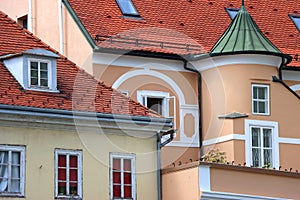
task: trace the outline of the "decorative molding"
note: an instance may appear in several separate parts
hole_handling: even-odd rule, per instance
[[[294,91],[299,91],[300,89],[300,84],[298,84],[290,86],[290,88]]]
[[[300,81],[300,71],[284,70],[282,70],[282,79],[285,80]]]
[[[175,92],[178,97],[179,105],[181,105],[185,104],[185,97],[181,89],[174,80],[162,73],[155,71],[147,69],[143,69],[139,70],[136,70],[130,71],[124,74],[117,79],[112,86],[113,88],[118,89],[121,84],[127,80],[134,77],[139,76],[147,75],[148,76],[152,76],[162,80],[166,83],[170,85],[171,87]]]
[[[198,148],[200,147],[199,142],[197,139],[196,141],[194,140],[190,142],[174,141],[173,141],[167,144],[166,146],[171,147],[193,147]]]
[[[222,119],[231,119],[242,118],[250,116],[249,115],[236,112],[233,112],[233,113],[222,115],[217,118]]]
[[[282,62],[281,57],[269,55],[246,54],[240,54],[238,55],[229,55],[213,57],[209,57],[209,58],[196,61],[191,61],[192,64],[195,69],[199,71],[202,71],[218,67],[227,65],[242,64],[249,64],[266,65],[275,67],[279,67],[281,63]]]
[[[279,143],[291,144],[295,144],[300,145],[300,139],[294,138],[289,138],[279,137],[278,140]]]
[[[252,195],[240,194],[224,192],[218,192],[202,191],[202,193],[200,199],[203,200],[227,200],[225,199],[232,200],[256,200],[288,200],[283,198],[269,197]]]
[[[237,134],[229,134],[231,135],[222,136],[217,138],[205,140],[203,142],[203,146],[207,146],[216,144],[226,142],[232,140],[245,140],[245,135]],[[294,138],[278,137],[278,143],[289,144],[295,144],[300,145],[300,138]]]
[[[173,71],[180,71],[192,73],[193,72],[184,69],[182,61],[167,59],[153,58],[145,57],[133,56],[121,54],[121,55],[116,54],[102,53],[98,52],[93,54],[93,64],[98,64],[110,66],[130,67],[130,68],[149,69]]]
[[[207,146],[216,144],[226,142],[233,140],[245,140],[245,135],[239,134],[229,134],[231,135],[222,136],[217,138],[205,140],[203,142],[203,146]]]

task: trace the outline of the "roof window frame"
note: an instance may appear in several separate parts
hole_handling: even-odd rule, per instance
[[[132,1],[133,0],[116,0],[116,2],[118,6],[124,17],[128,17],[141,18],[141,17],[134,4]],[[128,9],[124,6],[129,6],[131,10],[132,9],[134,10],[130,12],[129,12],[125,9]],[[128,5],[124,5],[124,3],[126,4]]]
[[[300,15],[290,14],[289,15],[289,16],[291,20],[295,26],[299,33],[300,35],[300,19]],[[296,23],[295,19],[296,17],[299,21],[298,23]]]
[[[238,12],[240,10],[237,8],[225,8],[225,10],[230,18],[232,21]],[[236,12],[235,16],[233,18],[230,13],[231,12]]]

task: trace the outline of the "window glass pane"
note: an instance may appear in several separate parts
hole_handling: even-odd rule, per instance
[[[70,181],[77,181],[78,179],[77,174],[78,176],[78,172],[77,169],[70,169]]]
[[[12,164],[15,165],[19,165],[20,163],[20,152],[12,152]]]
[[[253,111],[254,113],[258,113],[258,103],[259,102],[255,101],[253,103]]]
[[[257,107],[259,107],[259,111],[257,112],[262,113],[266,113],[266,102],[258,102],[259,106]]]
[[[38,85],[38,79],[36,78],[31,78],[31,85],[35,86]]]
[[[259,167],[261,164],[261,150],[257,148],[252,148],[252,161],[253,167]]]
[[[162,115],[162,103],[163,99],[161,98],[153,98],[148,97],[147,100],[147,107],[151,109],[152,110],[156,111],[158,114]]]
[[[131,160],[129,159],[124,159],[124,171],[131,171]]]
[[[41,82],[41,86],[47,87],[48,85],[48,79],[41,79],[40,82]]]
[[[268,89],[260,87],[258,89],[258,99],[266,99],[266,90]]]
[[[66,169],[64,168],[59,168],[58,171],[58,180],[64,180],[65,182],[66,178]]]
[[[113,172],[113,183],[116,183],[121,184],[121,173],[119,172]]]
[[[118,159],[114,158],[113,161],[113,170],[117,170],[120,171],[121,169],[121,164],[120,159]]]
[[[12,179],[11,184],[10,192],[20,192],[20,180],[13,180]]]
[[[270,165],[268,164],[272,165],[272,150],[270,149],[264,149],[264,165]]]
[[[258,90],[257,92],[258,88],[257,87],[253,87],[253,98],[256,99],[257,99],[258,95],[257,96]]]
[[[271,129],[263,129],[264,146],[265,147],[272,147],[272,140]]]
[[[12,166],[12,171],[11,172],[12,178],[17,179],[21,178],[20,177],[20,166]]]
[[[77,168],[77,156],[71,156],[69,157],[70,161],[70,167],[73,168]]]
[[[31,70],[38,70],[38,62],[34,62],[32,61],[30,62]]]
[[[43,71],[47,71],[48,69],[47,65],[48,67],[48,64],[47,63],[41,62],[40,65],[40,70]]]
[[[132,198],[132,187],[130,186],[124,186],[124,198]]]
[[[0,178],[0,184],[1,188],[0,186],[0,192],[6,192],[8,189],[8,179],[6,178]]]
[[[139,15],[138,14],[138,13],[135,8],[135,7],[132,2],[131,0],[117,0],[117,2],[119,6],[120,7],[123,14]]]
[[[131,180],[131,173],[124,173],[124,184],[131,184],[132,183]]]
[[[5,166],[7,166],[8,162],[8,152],[6,151],[0,151],[0,167]],[[1,178],[1,173],[0,176]]]
[[[77,187],[77,182],[71,182],[70,185],[69,189],[70,193],[70,195],[77,195],[77,190],[78,192]]]
[[[238,9],[226,9],[226,10],[232,20],[237,14],[238,12]]]
[[[47,79],[48,77],[48,72],[46,71],[41,71],[40,73],[40,77],[43,79]]]
[[[58,189],[58,195],[66,195],[66,183],[64,182],[59,182],[58,186],[59,184]]]
[[[31,78],[37,78],[38,76],[38,71],[36,70],[31,70]]]
[[[66,167],[66,155],[58,155],[58,167]]]
[[[121,186],[119,185],[114,185],[113,188],[113,197],[121,197]]]
[[[252,131],[252,145],[253,147],[257,147],[261,146],[260,143],[261,143],[260,138],[260,128],[254,128],[253,126]]]

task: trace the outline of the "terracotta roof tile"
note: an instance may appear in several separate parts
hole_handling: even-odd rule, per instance
[[[123,17],[121,12],[117,5],[115,0],[91,0],[87,1],[77,0],[68,0],[70,4],[93,39],[98,35],[103,36],[111,36],[115,37],[119,35],[123,36],[130,33],[128,37],[132,40],[139,39],[146,39],[158,42],[173,42],[178,44],[178,49],[164,47],[164,48],[149,46],[136,46],[133,44],[128,45],[123,43],[117,44],[117,40],[111,43],[96,42],[100,47],[107,48],[113,48],[129,50],[144,50],[152,52],[171,53],[176,54],[207,53],[224,32],[231,21],[224,8],[238,8],[242,5],[240,0],[186,0],[182,1],[166,0],[162,1],[158,0],[146,0],[144,1],[132,0],[142,19],[135,19]],[[278,48],[284,53],[293,55],[300,54],[300,37],[299,32],[289,17],[289,14],[295,14],[300,15],[300,5],[299,0],[281,0],[273,1],[261,0],[245,1],[246,8],[254,19],[265,36]],[[154,29],[158,28],[159,30],[156,34],[150,33],[140,35],[140,29],[147,29],[149,28]],[[197,44],[199,48],[194,51],[189,51],[182,46],[187,45],[192,45]],[[161,36],[161,29],[167,30],[175,34]],[[290,65],[300,67],[300,58],[298,61],[294,60]]]
[[[69,110],[86,111],[106,113],[145,116],[158,116],[145,107],[134,101],[126,97],[109,86],[100,81],[95,80],[92,76],[81,69],[68,59],[58,54],[61,57],[57,59],[57,87],[59,93],[24,90],[22,87],[4,65],[3,62],[0,62],[0,104],[5,104],[21,106],[26,106],[44,108]],[[57,53],[56,51],[44,43],[39,39],[26,30],[22,28],[9,18],[4,13],[0,12],[0,42],[1,46],[0,51],[0,56],[11,54],[20,53],[26,50],[36,48],[40,48]]]

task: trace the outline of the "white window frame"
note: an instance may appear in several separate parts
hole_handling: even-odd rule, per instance
[[[261,84],[252,84],[251,89],[251,93],[252,97],[251,101],[252,105],[252,114],[259,115],[270,115],[270,92],[269,85]],[[254,99],[254,88],[257,87],[268,89],[267,90],[267,99],[265,100]],[[254,112],[254,103],[259,101],[261,102],[265,102],[266,104],[267,112],[264,113]]]
[[[137,98],[138,102],[147,107],[147,105],[144,105],[144,99],[149,97],[154,98],[161,98],[162,100],[162,116],[167,117],[169,117],[169,107],[168,100],[170,97],[169,93],[160,91],[159,91],[141,90],[139,91],[137,91]]]
[[[274,166],[277,170],[279,167],[279,153],[278,128],[278,122],[269,121],[257,120],[245,120],[245,139],[246,139],[245,143],[246,161],[246,165],[248,166],[252,166],[252,135],[251,128],[254,127],[271,129],[272,131],[272,158],[273,164],[272,169]]]
[[[28,59],[28,88],[32,89],[47,90],[51,90],[52,88],[52,68],[51,64],[52,64],[50,60],[45,59],[29,58]],[[40,86],[40,79],[39,75],[40,69],[40,62],[47,63],[48,71],[48,85],[47,87],[43,86]],[[39,82],[38,86],[31,86],[31,62],[38,62],[38,82]]]
[[[7,192],[5,193],[0,193],[0,197],[3,196],[11,196],[24,197],[25,195],[25,147],[23,146],[18,146],[4,145],[0,145],[0,151],[8,151],[10,155],[12,151],[13,152],[20,152],[20,192],[18,193]],[[11,167],[11,163],[9,160],[9,173],[10,175]]]
[[[135,154],[121,153],[112,153],[111,151],[110,156],[110,199],[113,200],[125,200],[125,198],[113,198],[113,159],[115,158],[124,160],[125,159],[129,159],[131,160],[132,182],[132,199],[130,197],[130,200],[135,200],[137,195],[136,192],[136,156]],[[121,173],[121,185],[124,185],[122,184],[123,180],[122,175],[124,173]],[[121,196],[122,194],[123,196],[123,192],[121,188]],[[121,166],[122,167],[123,167],[122,163]],[[122,168],[121,171],[122,172],[123,172]],[[122,188],[124,187],[120,187]]]
[[[76,199],[76,198],[81,199],[82,197],[82,151],[80,150],[71,150],[59,149],[55,149],[55,197],[58,198],[68,198],[72,197]],[[77,175],[78,181],[78,187],[77,196],[69,195],[59,195],[58,186],[58,155],[66,155],[67,157],[72,156],[77,156],[78,160],[77,158],[78,173]],[[69,162],[66,162],[67,172],[69,169]],[[69,194],[69,189],[68,185],[69,183],[67,182],[67,191]],[[67,180],[69,180],[68,173],[67,174]]]

